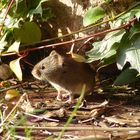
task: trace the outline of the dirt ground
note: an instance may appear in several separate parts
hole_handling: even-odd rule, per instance
[[[88,140],[94,139],[99,140],[125,140],[123,139],[132,140],[136,140],[140,139],[140,96],[139,92],[140,90],[139,83],[131,87],[127,86],[119,87],[105,86],[95,89],[94,93],[85,97],[85,98],[81,104],[68,125],[66,127],[61,139]],[[62,101],[56,101],[57,92],[49,85],[36,81],[34,82],[27,82],[20,84],[15,85],[22,93],[20,96],[8,101],[3,101],[0,107],[2,112],[5,112],[5,116],[11,115],[7,120],[8,122],[8,128],[15,130],[15,139],[21,139],[19,138],[28,139],[40,140],[49,139],[60,139],[58,138],[62,132],[67,121],[70,117],[75,107],[76,103],[70,105],[65,103],[66,98]],[[16,108],[14,111],[14,118],[10,119],[12,116],[11,110],[16,106]],[[26,130],[30,130],[30,137],[27,137]],[[6,134],[5,129],[1,134],[1,138]],[[2,88],[3,92],[6,89]],[[5,106],[8,109],[4,109]]]

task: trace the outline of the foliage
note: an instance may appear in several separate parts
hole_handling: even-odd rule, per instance
[[[115,17],[111,17],[111,20],[108,20],[106,23],[110,25],[110,29],[112,29],[112,32],[107,33],[103,39],[99,41],[92,43],[93,47],[90,51],[86,52],[88,58],[87,62],[89,63],[93,61],[100,60],[104,64],[110,64],[116,62],[118,69],[122,70],[127,62],[129,62],[131,66],[130,69],[134,69],[140,73],[140,56],[139,58],[140,50],[139,44],[140,38],[139,40],[140,34],[140,25],[139,21],[140,15],[140,7],[139,3],[137,3],[133,6],[129,10],[125,11],[120,15]],[[23,0],[16,0],[10,8],[10,2],[13,1],[7,2],[6,0],[2,0],[0,4],[0,18],[1,30],[0,43],[0,54],[5,53],[14,52],[18,53],[22,46],[31,44],[37,42],[41,41],[41,32],[38,24],[38,20],[46,21],[53,16],[50,8],[42,8],[42,4],[47,0],[27,0],[29,1]],[[105,10],[100,5],[95,7],[90,7],[85,14],[83,18],[83,25],[88,26],[97,22],[101,25],[101,24],[106,22],[100,22],[107,15]],[[20,81],[22,80],[22,72],[20,66],[20,61],[22,57],[17,59],[10,62],[10,66]],[[122,28],[118,30],[114,31],[113,29],[129,23],[130,20],[135,17],[137,18],[137,22],[134,23],[134,25],[129,25],[129,29]],[[85,62],[84,58],[77,55],[78,54],[73,54],[73,58],[81,62]],[[104,0],[107,5],[113,0]],[[7,14],[5,10],[9,9]],[[123,73],[128,73],[128,71],[124,71]],[[113,15],[112,10],[110,15]]]
[[[120,48],[118,50],[117,63],[119,70],[120,68],[121,70],[128,61],[131,65],[131,67],[135,69],[139,72],[140,72],[140,45],[139,47],[140,41],[140,34],[135,35],[134,38],[133,36],[131,40],[127,39],[130,37],[128,36],[124,36],[124,37],[120,45]]]
[[[120,43],[121,39],[125,33],[126,31],[123,29],[121,30],[108,33],[102,41],[96,42],[92,44],[94,46],[93,49],[92,49],[88,52],[87,53],[88,57],[89,56],[88,62],[89,62],[105,58],[109,58],[110,56],[115,54],[116,52],[117,47],[118,49],[117,43]]]
[[[137,78],[138,71],[134,69],[130,68],[128,68],[124,70],[117,78],[114,82],[115,87],[116,86],[120,86],[126,84],[132,83],[138,80],[139,78],[138,76]]]
[[[37,1],[31,0],[27,0],[29,1],[23,0],[16,0],[14,3],[13,2],[11,7],[9,6],[11,1],[9,2],[5,0],[3,0],[1,4],[0,5],[0,23],[1,27],[0,46],[0,53],[16,52],[18,53],[21,46],[26,45],[37,42],[41,40],[41,33],[38,22],[39,20],[46,20],[46,21],[53,16],[53,15],[50,8],[42,8],[42,3],[43,3],[48,0],[35,0]],[[20,81],[21,79],[22,81],[22,71],[19,71],[20,63],[17,67],[18,70],[12,68],[16,66],[15,65],[14,61],[10,63],[10,66],[11,68],[14,72],[18,71],[18,73],[15,73]],[[6,14],[6,10],[9,9],[8,14]],[[36,18],[36,17],[40,17],[40,18]]]
[[[99,60],[105,64],[108,64],[116,62],[117,65],[120,70],[122,70],[127,62],[129,62],[131,66],[130,65],[130,69],[135,69],[139,74],[140,72],[140,44],[140,24],[139,20],[140,16],[140,6],[138,5],[132,8],[124,14],[120,16],[114,20],[109,22],[110,26],[110,29],[116,28],[129,23],[130,20],[135,17],[137,18],[137,21],[133,24],[135,25],[130,25],[130,28],[125,29],[123,28],[119,30],[107,33],[103,40],[92,43],[93,47],[90,51],[86,52],[86,54],[88,57],[87,63],[94,61]],[[119,77],[117,80],[117,84],[119,84],[118,80],[119,81],[123,84],[129,84],[127,83],[131,82],[131,78],[127,78],[126,80],[126,74],[128,76],[130,71],[126,70],[120,75],[122,79],[125,79],[122,83],[119,79],[121,78]],[[135,76],[133,73],[134,79],[139,79],[134,77],[136,77],[136,73]],[[124,77],[121,76],[125,75],[124,76]]]
[[[98,6],[97,7],[93,7],[95,8],[91,7],[89,8],[87,12],[86,12],[84,17],[83,20],[83,25],[86,26],[87,26],[94,23],[105,16],[105,12],[104,9]]]
[[[19,58],[10,62],[10,64],[9,64],[11,69],[16,75],[20,82],[21,80],[22,82],[22,71],[20,65],[20,58],[21,60],[20,56]]]

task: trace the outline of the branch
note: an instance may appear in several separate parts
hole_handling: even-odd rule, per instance
[[[127,131],[140,131],[140,127],[115,127],[111,128],[107,127],[109,128],[105,127],[68,127],[68,125],[65,129],[65,130],[70,131],[79,131],[83,130],[87,131],[91,130],[98,131],[124,131],[122,132]],[[60,131],[65,127],[42,127],[28,126],[9,126],[9,128],[21,129],[25,129],[29,128],[27,129],[42,130],[46,130],[51,131],[49,130],[56,131]]]
[[[33,51],[46,48],[60,46],[66,44],[71,44],[75,42],[82,41],[80,40],[85,40],[92,37],[96,37],[101,35],[104,34],[114,31],[119,30],[123,28],[127,28],[131,26],[133,22],[137,20],[136,16],[135,18],[131,19],[127,24],[125,24],[113,29],[107,29],[107,30],[92,34],[85,37],[83,37],[73,40],[66,41],[58,43],[51,44],[42,46],[36,48],[32,48],[20,51],[18,52],[21,53],[25,53],[27,51]],[[17,54],[14,52],[12,53],[8,53],[0,55],[2,56],[6,56],[13,55]],[[35,45],[30,45],[28,46],[32,47]]]

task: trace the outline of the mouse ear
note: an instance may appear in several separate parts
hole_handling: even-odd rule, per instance
[[[50,56],[58,55],[58,54],[54,49],[52,52],[51,50]]]
[[[54,49],[50,54],[50,58],[54,61],[54,59],[57,63],[59,56],[59,55]]]
[[[58,64],[56,65],[62,65],[63,63],[63,59],[61,55],[54,50],[50,53],[50,54],[52,61],[56,61],[54,62]]]

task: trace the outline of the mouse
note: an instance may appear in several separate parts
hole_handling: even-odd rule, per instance
[[[80,95],[82,88],[85,83],[86,86],[85,95],[92,92],[94,87],[95,79],[95,73],[87,63],[79,62],[76,61],[72,58],[68,56],[65,56],[60,54],[54,50],[52,50],[50,54],[45,58],[36,64],[33,69],[31,73],[36,79],[46,81],[50,83],[57,91],[58,92],[57,96],[57,100],[62,100],[62,94],[64,93],[69,96],[68,100],[65,102],[69,103],[72,103],[74,95]]]

